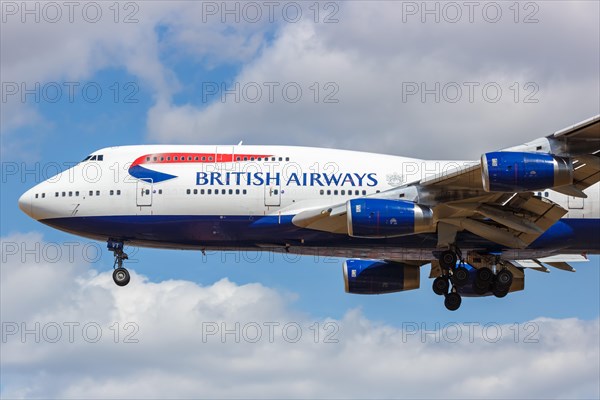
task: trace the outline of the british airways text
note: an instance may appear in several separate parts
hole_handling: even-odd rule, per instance
[[[342,186],[346,185],[356,187],[364,186],[371,187],[377,186],[378,182],[376,173],[338,173],[334,174],[320,173],[291,173],[285,180],[285,186]],[[267,185],[281,185],[283,180],[280,172],[273,173],[269,172],[197,172],[196,177],[196,185],[217,185],[221,186],[238,185],[258,186]]]

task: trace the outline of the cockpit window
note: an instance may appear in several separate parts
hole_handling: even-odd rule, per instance
[[[103,155],[89,155],[80,162],[93,161],[103,161]]]

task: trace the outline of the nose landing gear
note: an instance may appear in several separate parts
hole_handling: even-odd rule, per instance
[[[123,242],[121,241],[108,240],[107,245],[108,250],[114,253],[115,260],[113,266],[114,270],[112,276],[114,281],[116,285],[121,286],[126,286],[130,281],[130,275],[127,269],[123,267],[123,260],[129,259],[127,255],[123,250]]]

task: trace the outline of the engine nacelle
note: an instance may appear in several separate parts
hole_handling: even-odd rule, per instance
[[[349,259],[344,262],[343,267],[345,290],[348,293],[361,294],[381,294],[397,292],[420,288],[420,269],[418,266],[395,262],[388,262],[380,260],[371,260]]]
[[[573,166],[570,159],[560,157],[548,154],[515,152],[493,152],[482,155],[481,160],[482,179],[485,192],[515,192],[543,190],[549,188],[572,184],[573,180]]]
[[[349,235],[353,237],[368,238],[380,238],[401,236],[434,230],[433,223],[433,213],[431,209],[409,201],[369,198],[354,199],[347,202],[347,219]]]

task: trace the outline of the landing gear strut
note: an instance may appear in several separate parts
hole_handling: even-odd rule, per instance
[[[118,241],[108,240],[107,245],[108,250],[114,253],[115,260],[113,267],[114,268],[113,275],[113,279],[116,285],[121,286],[126,286],[130,281],[130,275],[127,269],[123,267],[123,260],[129,259],[127,255],[123,250],[123,241]]]

